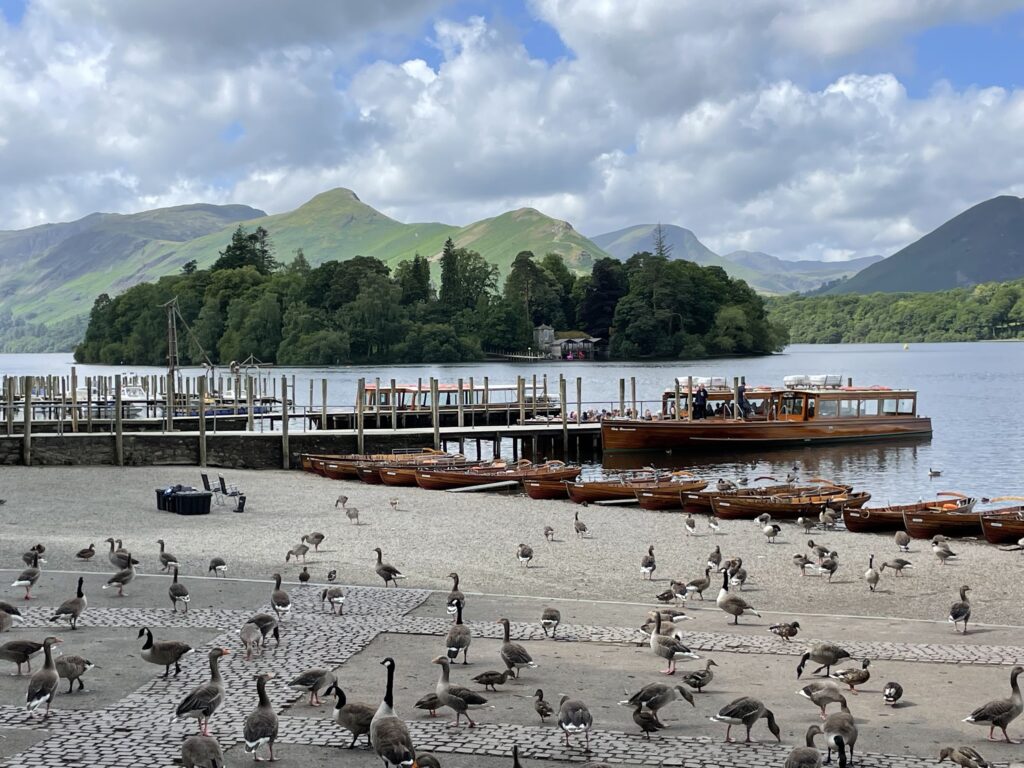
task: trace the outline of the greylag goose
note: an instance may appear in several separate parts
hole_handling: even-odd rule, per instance
[[[299,573],[298,578],[301,586],[308,586],[311,576],[308,570],[308,566],[303,566],[303,570]]]
[[[83,591],[84,578],[79,576],[76,593],[76,596],[64,601],[56,610],[49,620],[52,622],[62,619],[67,619],[72,630],[77,630],[77,622],[81,615],[87,607],[87,599]]]
[[[796,636],[799,632],[800,626],[799,622],[795,621],[793,622],[773,624],[769,627],[769,631],[786,641],[791,643],[791,638]]]
[[[828,509],[823,509],[819,514],[819,522],[823,530],[834,530],[836,525],[837,517],[836,513]]]
[[[0,611],[0,632],[6,632],[16,623],[20,623],[24,620],[21,614],[17,615],[2,611]]]
[[[692,515],[693,514],[688,513],[684,521],[684,529],[688,535],[696,535],[696,522]]]
[[[495,671],[487,671],[477,675],[472,678],[473,681],[483,686],[485,691],[489,689],[496,693],[496,686],[505,684],[511,676],[513,677],[511,670],[506,670],[501,672]]]
[[[653,683],[645,686],[627,700],[618,702],[622,705],[626,705],[634,707],[646,707],[653,713],[656,720],[659,710],[677,700],[685,700],[695,707],[694,697],[690,691],[681,685],[671,686],[659,683]]]
[[[704,569],[704,576],[692,580],[685,585],[685,590],[686,594],[697,594],[703,602],[703,592],[710,587],[711,581],[710,577],[711,567],[709,566]]]
[[[814,738],[823,733],[819,725],[811,725],[805,733],[805,746],[793,748],[790,752],[782,768],[822,768],[822,758],[814,743]]]
[[[266,693],[266,682],[274,677],[273,673],[266,672],[256,676],[258,702],[256,707],[246,718],[243,725],[244,751],[248,754],[252,754],[255,760],[259,760],[257,753],[264,745],[268,748],[271,763],[275,760],[273,750],[274,743],[277,739],[279,726],[278,717]]]
[[[810,532],[816,525],[815,521],[811,518],[801,516],[796,519],[796,524],[804,529],[805,534],[809,534]]]
[[[180,567],[178,560],[174,555],[166,551],[165,550],[165,543],[163,539],[159,539],[156,543],[160,545],[159,560],[162,566],[162,571],[166,572],[171,568],[175,568]]]
[[[414,705],[415,708],[428,711],[431,717],[436,717],[436,711],[441,705],[437,697],[436,693],[430,693],[419,699]]]
[[[374,710],[371,705],[358,701],[349,702],[341,688],[335,683],[326,693],[334,693],[336,699],[333,711],[333,719],[338,725],[352,733],[352,739],[348,749],[353,749],[360,736],[366,735],[369,743],[370,724],[374,716]]]
[[[271,593],[270,604],[278,618],[278,620],[282,620],[290,614],[291,606],[291,600],[289,594],[281,588],[282,578],[278,572],[273,575],[275,586]]]
[[[747,601],[740,597],[729,592],[729,572],[723,573],[723,583],[716,601],[717,605],[721,610],[734,617],[734,624],[738,624],[738,618],[746,612],[750,612],[759,617],[761,616]]]
[[[554,608],[548,607],[543,609],[541,620],[541,625],[546,637],[550,628],[550,637],[554,639],[561,620],[560,611]]]
[[[588,708],[582,701],[571,699],[567,696],[562,696],[558,713],[557,724],[564,734],[567,748],[571,747],[569,739],[570,735],[577,735],[582,732],[585,736],[586,742],[585,752],[589,752],[589,732],[593,723],[593,718]]]
[[[555,713],[552,707],[544,698],[543,689],[536,689],[534,696],[534,706],[535,710],[541,719],[542,723],[546,722],[546,718],[551,716]]]
[[[707,659],[704,670],[694,670],[683,677],[682,680],[686,685],[696,689],[698,693],[701,693],[704,687],[708,686],[712,681],[714,677],[714,673],[710,668],[718,665],[712,659]]]
[[[518,678],[520,669],[524,667],[536,668],[537,664],[533,661],[531,656],[522,645],[510,641],[510,624],[508,618],[501,618],[498,623],[503,626],[503,641],[500,651],[500,655],[507,668],[514,671],[514,676]]]
[[[858,692],[854,686],[865,684],[870,678],[870,672],[868,668],[870,664],[870,660],[866,658],[862,660],[861,668],[847,668],[838,670],[830,675],[830,677],[848,685],[850,691],[857,695]]]
[[[380,663],[387,668],[387,680],[384,697],[373,717],[370,726],[370,743],[376,755],[382,759],[386,768],[410,768],[414,767],[415,751],[407,727],[394,711],[393,690],[395,662],[391,657],[387,657]]]
[[[278,647],[280,645],[279,626],[279,622],[275,617],[265,613],[257,613],[250,618],[246,623],[250,623],[256,625],[260,632],[265,643],[265,641],[268,635],[272,635]]]
[[[588,529],[585,523],[580,520],[578,510],[576,510],[574,517],[574,531],[578,537],[582,537],[588,534]]]
[[[661,674],[674,675],[676,671],[676,664],[679,659],[699,659],[698,655],[692,652],[689,648],[676,638],[660,634],[662,622],[660,611],[655,618],[655,631],[651,634],[649,642],[652,650],[656,655],[668,661],[668,666]]]
[[[211,675],[210,680],[197,686],[181,701],[176,710],[175,719],[190,718],[197,719],[201,735],[209,736],[208,729],[209,720],[223,702],[225,695],[225,690],[219,669],[219,659],[231,652],[227,649],[221,648],[214,648],[208,653]]]
[[[911,538],[908,533],[902,530],[895,532],[894,541],[899,551],[904,552],[909,552]]]
[[[846,705],[846,699],[838,685],[831,680],[818,680],[809,684],[795,693],[806,698],[820,708],[820,720],[824,721],[827,717],[826,708],[828,704],[835,703]]]
[[[880,571],[874,567],[874,556],[872,553],[869,557],[869,567],[865,572],[863,577],[871,592],[875,591],[877,585],[880,579]]]
[[[43,644],[38,642],[27,640],[12,640],[0,646],[0,659],[17,664],[17,675],[22,675],[21,666],[26,664],[27,670],[25,671],[31,672],[31,658],[41,652],[43,648]]]
[[[46,560],[42,556],[45,550],[45,546],[41,544],[36,544],[20,556],[25,566],[33,566],[36,557],[37,555],[39,564],[45,564]]]
[[[316,531],[303,536],[301,540],[304,543],[312,544],[315,552],[318,552],[318,547],[324,540],[326,535],[321,532]]]
[[[960,600],[952,604],[947,621],[954,624],[954,632],[957,632],[957,624],[963,622],[963,634],[967,634],[967,625],[971,615],[971,606],[967,596],[967,592],[971,591],[969,586],[964,585],[959,588]]]
[[[526,567],[529,567],[531,559],[532,561],[534,553],[531,547],[525,544],[521,543],[517,545],[517,557],[520,563]]]
[[[792,555],[792,562],[801,572],[801,576],[806,576],[806,568],[814,565],[814,561],[800,553]]]
[[[545,526],[543,530],[544,537],[546,541],[550,542],[554,542],[555,533],[555,529],[551,526]]]
[[[841,768],[845,768],[844,747],[849,749],[849,762],[854,763],[853,751],[858,737],[858,729],[848,707],[843,703],[839,712],[835,712],[828,716],[823,726],[824,735],[827,748],[827,755],[825,763],[830,763],[833,747],[839,754],[839,760]]]
[[[880,567],[880,571],[884,571],[885,568],[890,568],[894,570],[897,576],[902,576],[903,569],[912,568],[913,566],[911,562],[902,558],[894,558],[883,563]]]
[[[215,576],[225,576],[225,574],[227,567],[226,561],[221,557],[214,557],[209,561],[208,573],[214,573]]]
[[[193,648],[184,642],[176,641],[165,641],[155,642],[151,631],[147,626],[139,629],[138,638],[146,637],[141,656],[144,661],[165,667],[164,678],[168,677],[171,664],[175,666],[175,676],[180,673],[180,662],[183,657],[194,652]]]
[[[470,728],[474,728],[476,724],[472,719],[469,713],[470,709],[478,709],[487,705],[487,699],[479,694],[464,687],[450,684],[449,676],[450,672],[450,660],[445,656],[439,656],[432,660],[432,663],[440,665],[441,669],[435,691],[441,705],[452,709],[456,715],[453,725],[458,728],[461,716],[465,716]]]
[[[33,552],[32,565],[22,571],[17,578],[11,585],[13,587],[23,587],[25,590],[24,600],[31,600],[31,589],[37,582],[40,576],[41,572],[38,566],[39,562],[39,552]]]
[[[58,638],[51,636],[44,638],[43,649],[45,659],[43,668],[34,673],[30,679],[26,696],[26,709],[32,714],[45,702],[46,708],[43,717],[48,717],[52,701],[57,692],[59,677],[52,654],[52,646],[63,642]]]
[[[333,615],[343,615],[345,597],[343,588],[337,586],[323,589],[321,596],[321,604],[328,604]]]
[[[757,516],[754,520],[756,524],[763,528],[764,527],[770,525],[773,521],[772,516],[768,513],[763,513]]]
[[[828,583],[831,583],[833,577],[839,568],[838,553],[833,550],[824,558],[820,562],[817,568],[819,574],[828,576]]]
[[[800,678],[807,662],[812,661],[821,665],[811,674],[818,674],[822,669],[826,669],[826,676],[831,675],[831,666],[846,658],[852,658],[850,654],[840,646],[834,643],[824,641],[820,641],[811,645],[808,651],[803,654],[797,668],[797,678]]]
[[[765,526],[762,530],[769,544],[774,544],[777,536],[781,531],[783,529],[777,524],[773,523]]]
[[[751,743],[750,732],[753,725],[763,717],[767,719],[769,729],[781,743],[780,729],[771,710],[767,709],[763,702],[751,697],[741,697],[722,707],[717,714],[710,717],[710,721],[728,724],[725,742],[731,742],[731,726],[742,724],[746,729],[746,743]]]
[[[184,607],[184,612],[188,613],[188,606],[190,602],[190,596],[188,588],[178,580],[179,573],[178,568],[174,566],[172,582],[168,589],[168,594],[172,604],[172,609],[176,614],[177,610],[177,604],[180,602]]]
[[[246,622],[239,631],[239,635],[246,653],[245,660],[248,661],[252,659],[253,655],[262,655],[264,637],[260,630],[259,626],[251,622]]]
[[[293,557],[297,560],[301,558],[304,564],[306,561],[306,555],[310,548],[304,544],[297,545],[286,553],[286,563],[290,561]]]
[[[359,519],[360,511],[358,508],[345,506],[344,509],[347,519],[349,519],[351,524],[358,526],[360,525]]]
[[[91,560],[95,555],[95,544],[93,543],[86,548],[79,550],[76,554],[76,559],[87,561]]]
[[[453,586],[446,599],[446,612],[451,616],[454,622],[456,614],[456,602],[465,602],[465,596],[460,587],[460,578],[457,572],[452,572],[447,576],[453,580]]]
[[[812,540],[808,540],[807,545],[812,551],[817,558],[819,562],[829,555],[832,550],[829,547],[817,544]]]
[[[375,571],[384,581],[386,587],[391,582],[397,588],[397,579],[404,579],[406,578],[398,569],[382,560],[382,550],[378,547],[373,550],[376,554],[376,562]]]
[[[335,504],[335,508],[339,507],[339,506],[346,510],[347,506],[348,498],[346,495],[340,495],[336,500]]]
[[[650,545],[648,549],[647,554],[642,557],[640,564],[640,570],[643,578],[650,580],[652,580],[653,574],[656,568],[656,563],[654,555],[654,546]]]
[[[940,750],[938,762],[942,762],[948,758],[950,762],[963,768],[990,768],[991,764],[978,752],[974,748],[967,746],[961,746],[959,747],[945,747]]]
[[[634,723],[640,728],[643,733],[645,738],[649,740],[651,732],[656,732],[666,726],[659,722],[655,714],[641,705],[638,705],[634,710],[632,716]]]
[[[181,753],[181,761],[184,768],[223,768],[225,764],[222,751],[216,739],[209,736],[191,735],[182,742]]]
[[[108,580],[102,587],[103,590],[113,587],[117,587],[118,591],[118,597],[124,597],[123,588],[133,580],[136,574],[135,568],[131,561],[131,556],[129,552],[127,556],[129,563],[126,567],[111,576]]]
[[[111,563],[117,568],[126,568],[129,563],[136,566],[140,564],[138,560],[131,557],[127,550],[122,545],[122,540],[116,539],[116,549],[114,549],[113,543],[111,548],[121,564],[111,559]],[[111,538],[106,541],[115,542]]]
[[[971,715],[964,719],[965,722],[977,725],[988,725],[990,729],[988,740],[993,740],[994,728],[999,727],[1007,743],[1015,743],[1009,737],[1006,730],[1007,726],[1024,711],[1024,704],[1018,681],[1019,676],[1024,672],[1024,667],[1018,666],[1013,667],[1010,672],[1011,697],[1004,699],[993,700],[976,709]]]
[[[708,526],[711,531],[713,535],[718,534],[720,530],[720,524],[717,518],[713,517],[708,517],[707,520]]]
[[[951,550],[945,542],[933,542],[932,546],[932,550],[941,565],[945,565],[947,561],[958,557],[956,553],[952,552]]]
[[[715,548],[709,555],[707,561],[707,567],[717,571],[722,561],[722,554],[720,548],[717,544]]]
[[[69,681],[68,694],[72,693],[73,685],[77,681],[79,691],[84,690],[84,685],[82,678],[86,672],[94,668],[95,665],[90,661],[78,655],[69,655],[67,656],[60,656],[55,659],[55,666],[59,677]]]
[[[902,686],[897,682],[887,682],[883,690],[883,700],[885,705],[891,706],[895,706],[898,701],[902,698],[903,692]]]
[[[322,668],[310,668],[300,673],[288,683],[288,687],[296,691],[309,692],[309,706],[321,706],[322,702],[318,696],[321,691],[326,692],[337,683],[336,675],[330,669]]]
[[[457,659],[459,653],[463,653],[463,665],[468,664],[468,649],[472,640],[472,634],[469,628],[462,622],[462,601],[456,601],[456,623],[449,628],[445,641],[447,657],[453,661]]]

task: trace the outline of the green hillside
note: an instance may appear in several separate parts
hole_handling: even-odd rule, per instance
[[[805,293],[819,288],[825,283],[850,277],[868,266],[881,260],[883,256],[872,256],[843,261],[784,260],[766,253],[740,250],[726,254],[723,258],[731,262],[755,270],[760,274],[755,283],[763,293],[772,294]]]

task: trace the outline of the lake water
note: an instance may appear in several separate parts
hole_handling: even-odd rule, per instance
[[[514,383],[517,375],[542,378],[547,373],[551,393],[557,394],[558,375],[567,376],[570,408],[575,407],[575,377],[582,377],[585,407],[617,407],[620,378],[636,377],[637,398],[654,409],[674,376],[745,376],[748,384],[779,384],[787,374],[835,373],[863,385],[877,384],[918,389],[920,413],[933,417],[934,439],[910,444],[833,446],[730,455],[654,457],[659,464],[691,466],[711,477],[784,473],[795,464],[805,477],[824,476],[867,487],[879,502],[913,501],[941,490],[957,490],[977,495],[994,496],[1024,493],[1024,435],[1018,388],[1024,380],[1024,346],[1010,342],[979,342],[975,343],[896,345],[792,345],[782,354],[767,357],[643,363],[599,362],[490,363],[383,367],[273,368],[273,376],[296,376],[295,399],[299,407],[307,404],[310,379],[316,381],[314,405],[319,406],[320,378],[329,380],[329,406],[350,406],[354,401],[358,378],[416,384],[417,378],[437,377],[444,382],[488,376],[491,384]],[[67,375],[73,362],[70,354],[9,355],[0,355],[0,375]],[[162,373],[158,368],[78,365],[79,376],[124,373]],[[941,469],[941,478],[928,478],[928,468]]]

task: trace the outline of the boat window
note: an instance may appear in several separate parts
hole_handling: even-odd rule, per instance
[[[900,399],[898,402],[898,414],[914,414],[914,399]]]
[[[815,417],[815,397],[808,397],[807,418],[810,419]]]
[[[882,407],[882,411],[884,415],[895,415],[897,407],[897,401],[893,399],[887,399],[883,401]]]
[[[860,416],[878,416],[878,401],[874,399],[869,400],[860,400]]]
[[[831,400],[822,400],[818,406],[818,415],[821,417],[834,417],[838,416],[839,410],[839,401]]]
[[[857,400],[843,400],[839,402],[839,417],[856,417],[858,414],[857,408],[858,404]]]
[[[803,413],[803,396],[794,394],[786,394],[781,397],[780,415],[798,415]]]

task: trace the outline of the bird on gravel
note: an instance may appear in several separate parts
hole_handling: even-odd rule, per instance
[[[874,555],[872,554],[869,558],[869,567],[864,573],[863,577],[868,586],[870,591],[874,592],[879,581],[881,574],[880,570],[874,567]]]
[[[549,526],[545,526],[543,531],[545,540],[549,542],[554,541],[555,532],[553,527]]]
[[[578,537],[583,537],[588,535],[588,529],[585,523],[579,519],[578,509],[575,513],[574,522],[574,530]]]
[[[828,575],[828,583],[832,583],[832,578],[838,569],[839,567],[837,552],[833,551],[819,563],[818,570],[821,575]]]
[[[936,542],[932,546],[933,552],[941,565],[945,565],[947,560],[957,558],[957,554],[953,552],[944,543]]]
[[[348,497],[345,495],[340,495],[337,499],[335,503],[336,508],[340,506],[344,509],[347,507]]]
[[[900,552],[909,552],[911,537],[904,531],[899,531],[894,534],[894,540]]]
[[[332,583],[336,581],[337,575],[337,569],[331,569],[327,575],[327,579],[328,583]]]
[[[792,561],[800,570],[802,576],[806,576],[806,567],[815,565],[812,560],[801,553],[797,553],[792,556]]]
[[[534,553],[531,547],[525,544],[519,543],[517,549],[517,558],[521,564],[528,568],[532,559],[533,559]]]
[[[776,537],[782,531],[781,526],[774,524],[766,525],[763,529],[763,533],[766,537],[769,544],[775,543]]]
[[[817,544],[812,540],[808,540],[807,545],[814,553],[820,563],[824,558],[828,557],[832,550],[826,546]]]
[[[796,520],[796,524],[804,528],[805,534],[808,534],[815,526],[815,521],[811,518],[801,516]]]
[[[708,526],[713,535],[719,533],[720,529],[720,525],[717,518],[713,517],[708,517]]]
[[[640,564],[640,569],[642,577],[652,581],[653,573],[656,569],[656,563],[654,555],[654,546],[650,545],[648,549],[647,554],[642,557]]]
[[[692,515],[688,513],[686,518],[684,521],[685,530],[688,535],[696,535],[696,522]]]
[[[392,498],[388,501],[393,511],[397,511],[399,503],[399,498]]]
[[[880,567],[880,571],[884,571],[885,568],[890,568],[896,571],[896,576],[902,576],[902,571],[905,569],[914,567],[911,562],[902,558],[895,558],[885,562]]]
[[[960,596],[960,600],[952,604],[947,621],[954,624],[954,632],[957,632],[957,624],[962,622],[964,626],[963,630],[963,634],[967,634],[967,625],[971,615],[971,606],[966,593],[972,590],[966,585],[962,585],[959,592]]]

